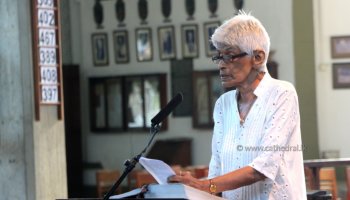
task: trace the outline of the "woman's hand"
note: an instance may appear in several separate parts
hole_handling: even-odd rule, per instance
[[[176,182],[184,184],[198,189],[207,192],[209,192],[209,180],[200,180],[193,177],[189,171],[180,171],[179,174],[172,176],[171,175],[168,179],[168,182],[173,183],[171,182]]]

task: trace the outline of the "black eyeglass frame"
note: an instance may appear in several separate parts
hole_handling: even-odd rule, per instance
[[[220,60],[224,61],[224,63],[228,64],[228,63],[237,58],[243,57],[249,54],[245,52],[243,52],[235,55],[224,54],[224,55],[217,54],[219,55],[215,55],[212,57],[212,61],[217,64],[221,61]]]

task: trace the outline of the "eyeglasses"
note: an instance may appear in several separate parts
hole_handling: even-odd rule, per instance
[[[228,64],[234,60],[234,59],[243,57],[249,54],[245,53],[247,52],[243,52],[235,55],[225,54],[221,55],[219,54],[212,57],[212,61],[216,64],[220,64],[218,63],[222,60],[224,63]]]

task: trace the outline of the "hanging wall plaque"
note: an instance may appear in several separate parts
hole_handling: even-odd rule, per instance
[[[165,19],[164,18],[164,22],[171,22],[171,20],[169,18],[171,11],[171,0],[163,0],[161,1],[162,13]]]
[[[60,16],[59,0],[44,1],[46,0],[32,0],[32,24],[33,58],[35,105],[35,116],[36,120],[40,120],[40,108],[42,105],[49,106],[58,106],[58,119],[63,119],[63,99],[61,75],[62,73],[61,69],[62,63],[61,53]]]
[[[139,16],[141,20],[141,24],[147,24],[146,19],[148,15],[148,5],[147,0],[139,0],[138,5],[138,10]]]
[[[216,0],[208,0],[208,4],[209,10],[211,13],[210,18],[214,18],[218,16],[214,13],[217,11],[218,5],[218,1]]]
[[[115,7],[116,17],[119,23],[118,27],[123,27],[126,25],[123,22],[125,18],[125,2],[124,4],[123,0],[117,0],[116,5],[115,3]]]
[[[188,20],[194,20],[193,13],[194,15],[195,8],[195,4],[194,0],[185,0],[185,5],[187,14],[189,15],[187,19]]]
[[[94,19],[97,25],[98,30],[99,29],[103,28],[102,24],[103,20],[103,8],[101,4],[100,0],[96,0],[95,3],[95,4],[93,8]]]
[[[244,0],[234,0],[234,5],[237,11],[241,10],[243,8]]]

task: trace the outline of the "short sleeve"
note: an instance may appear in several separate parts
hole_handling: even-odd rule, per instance
[[[263,137],[260,143],[259,147],[263,147],[263,151],[259,151],[259,154],[249,165],[270,179],[274,180],[278,172],[279,168],[283,161],[286,148],[290,148],[289,143],[292,135],[300,133],[300,129],[298,127],[300,122],[298,101],[296,92],[294,88],[285,88],[283,89],[276,89],[275,94],[275,99],[268,106],[268,113],[264,129]]]

